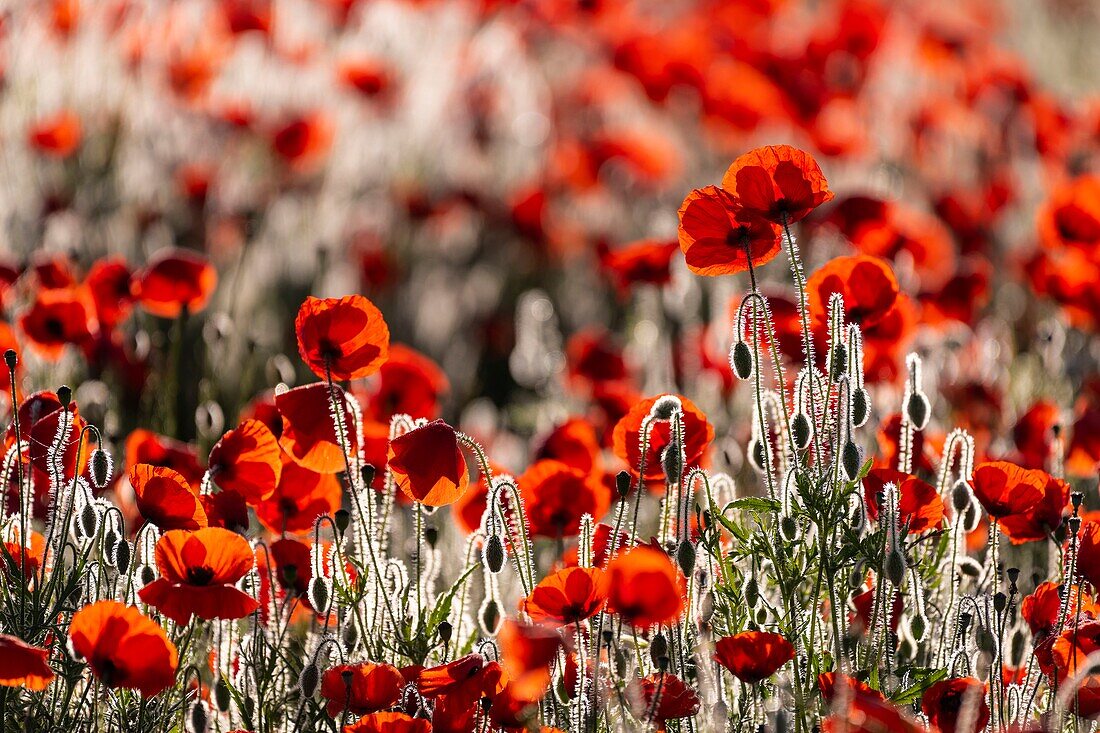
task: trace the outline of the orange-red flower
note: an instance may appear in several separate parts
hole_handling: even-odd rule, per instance
[[[21,687],[34,691],[45,689],[53,679],[55,675],[48,663],[49,651],[29,644],[14,636],[0,633],[0,686]]]
[[[634,711],[641,719],[651,715],[652,721],[658,724],[658,729],[664,729],[665,721],[693,716],[699,711],[700,701],[697,693],[675,675],[666,673],[662,675],[653,674],[631,683],[640,689],[639,709]]]
[[[434,361],[414,350],[400,344],[390,344],[387,361],[379,369],[377,386],[371,391],[366,410],[367,416],[374,421],[387,424],[395,414],[406,414],[415,419],[435,419],[440,411],[439,400],[450,389],[446,376]]]
[[[616,424],[613,434],[613,448],[615,455],[624,460],[636,476],[640,470],[641,458],[640,437],[643,422],[659,397],[651,397],[637,404]],[[714,439],[714,430],[704,414],[688,398],[678,395],[683,410],[685,467],[689,468],[698,464],[710,442]],[[645,477],[646,481],[659,480],[664,476],[661,457],[670,440],[670,426],[668,421],[663,420],[653,422],[649,432],[648,448],[645,463]]]
[[[9,561],[6,556],[0,555],[0,570],[1,574],[0,578],[9,582],[21,582],[27,586],[34,579],[44,557],[45,547],[45,539],[43,535],[32,529],[27,530],[31,541],[24,547],[19,538],[18,525],[13,540],[3,542],[4,551],[11,557]]]
[[[617,614],[627,623],[639,627],[668,623],[679,617],[683,610],[686,582],[683,576],[664,553],[647,546],[639,546],[615,557],[609,564],[607,570],[607,581],[610,589],[607,605],[609,611]]]
[[[202,506],[197,492],[181,474],[169,468],[142,463],[134,465],[129,472],[129,481],[135,493],[138,510],[145,519],[162,530],[196,530],[207,526],[208,518]]]
[[[124,448],[127,461],[131,466],[140,463],[144,463],[171,468],[185,478],[188,484],[197,488],[204,474],[204,470],[199,462],[197,449],[194,445],[185,443],[144,429],[136,429],[127,436]]]
[[[255,506],[258,521],[273,532],[301,533],[311,529],[318,516],[334,514],[340,507],[342,495],[341,485],[335,475],[318,473],[301,466],[288,458],[284,458],[279,482],[274,492]]]
[[[1039,488],[1040,496],[1037,502],[1026,511],[1005,516],[1000,521],[1000,529],[1015,544],[1033,541],[1043,541],[1052,535],[1061,525],[1065,516],[1068,512],[1070,499],[1070,487],[1068,483],[1039,469],[1030,469],[1029,475]]]
[[[166,318],[177,318],[186,309],[188,313],[197,313],[205,308],[217,284],[217,273],[209,261],[201,254],[192,250],[171,248],[160,251],[152,257],[141,271],[135,274],[132,286],[132,294],[139,305],[147,312],[155,316]]]
[[[55,289],[39,289],[31,307],[19,317],[19,325],[30,346],[44,358],[54,361],[62,356],[67,345],[83,345],[99,330],[95,315],[94,306],[86,290],[78,287]]]
[[[769,632],[747,631],[731,636],[723,637],[716,642],[715,659],[739,679],[749,684],[754,684],[771,676],[781,667],[794,657],[794,648],[788,640],[781,635]]]
[[[912,475],[886,468],[872,468],[863,481],[868,517],[872,520],[877,519],[879,514],[879,497],[887,483],[892,483],[897,487],[898,497],[899,525],[908,526],[908,533],[917,534],[938,527],[944,519],[944,508],[942,500],[934,487]]]
[[[173,530],[165,533],[156,544],[155,558],[161,577],[143,587],[138,594],[142,601],[157,608],[164,615],[180,624],[187,624],[193,615],[206,619],[233,619],[245,617],[257,609],[257,601],[233,586],[253,567],[254,559],[251,548],[241,536],[222,528],[208,527],[197,531]]]
[[[34,124],[28,132],[29,145],[45,155],[56,158],[66,158],[73,154],[80,146],[84,137],[82,124],[79,116],[71,110],[64,109]]]
[[[379,309],[362,295],[351,295],[340,298],[319,299],[309,296],[299,309],[295,324],[299,353],[302,359],[316,375],[325,379],[330,370],[332,379],[344,381],[366,377],[378,371],[387,358],[390,338],[388,327]]]
[[[996,461],[979,464],[974,471],[972,485],[975,496],[992,518],[1000,519],[1032,510],[1042,497],[1042,488],[1046,485],[1040,476],[1041,472],[1030,471],[1005,461]]]
[[[894,308],[899,296],[899,285],[888,263],[883,259],[866,255],[834,257],[811,275],[807,282],[807,291],[811,313],[819,328],[824,329],[828,320],[828,305],[833,292],[843,296],[845,318],[847,322],[859,324],[865,330],[883,321]]]
[[[209,471],[214,482],[223,489],[238,492],[248,503],[255,503],[267,498],[273,493],[280,479],[282,468],[282,458],[278,441],[265,424],[258,420],[246,419],[236,428],[225,433],[211,451],[209,458]]]
[[[941,733],[977,733],[985,728],[990,718],[990,710],[985,700],[986,694],[986,685],[975,678],[956,678],[939,681],[925,690],[921,700],[921,710],[927,716],[930,723]],[[959,727],[965,720],[970,722],[966,727]]]
[[[320,382],[295,388],[276,395],[275,402],[282,419],[282,429],[279,442],[284,451],[300,465],[312,471],[330,474],[344,471],[346,466],[344,454],[336,430],[330,406],[332,402],[328,385]],[[348,450],[353,454],[358,451],[359,443],[358,431],[354,429],[350,399],[339,386],[333,385],[345,419]]]
[[[96,678],[108,687],[136,689],[146,696],[154,695],[173,684],[178,664],[178,656],[176,648],[159,625],[136,609],[108,599],[86,606],[74,614],[68,631],[73,651],[87,662]]]
[[[604,246],[599,251],[601,267],[610,277],[621,292],[625,293],[636,284],[667,285],[671,279],[670,259],[679,246],[676,240],[666,240],[646,239],[613,250]]]
[[[353,724],[344,727],[343,733],[432,733],[432,723],[427,720],[415,718],[400,712],[379,712],[364,716]]]
[[[442,506],[454,503],[466,492],[469,484],[469,475],[465,459],[460,448],[456,431],[440,419],[416,428],[392,440],[389,448],[387,465],[394,477],[398,486],[409,498],[430,506]]]
[[[600,454],[601,450],[594,426],[585,418],[571,418],[556,426],[542,441],[535,453],[536,460],[550,459],[558,461],[589,474],[600,465]]]
[[[551,667],[564,641],[556,630],[535,624],[526,624],[507,619],[502,624],[496,635],[501,657],[500,661],[509,681],[508,687],[512,698],[530,702],[539,700],[546,692],[551,679]]]
[[[726,171],[721,186],[734,195],[744,209],[777,224],[798,222],[817,207],[834,197],[818,164],[809,153],[786,145],[773,145],[755,149],[737,158]]]
[[[567,624],[577,623],[598,613],[606,602],[609,591],[607,574],[598,568],[573,567],[564,569],[551,574],[541,580],[528,597],[521,602],[521,606],[533,622]]]
[[[750,260],[753,267],[765,264],[776,256],[781,248],[781,228],[752,212],[745,210],[733,195],[715,185],[690,191],[679,209],[679,244],[689,268],[697,274],[712,276],[738,273],[749,269]]]
[[[605,515],[611,503],[610,489],[600,481],[599,475],[587,474],[558,461],[542,460],[533,464],[517,480],[525,504],[529,530],[532,535],[555,538],[574,535],[578,532],[582,516],[587,513],[597,520]]]
[[[882,699],[881,695],[862,692],[858,688],[847,706],[836,710],[823,722],[822,729],[825,733],[920,733],[926,733],[926,729],[893,704]]]
[[[1100,259],[1100,175],[1084,175],[1066,184],[1054,193],[1049,202],[1040,209],[1037,219],[1040,239],[1044,246],[1054,249],[1063,248],[1074,248],[1092,256],[1094,262]]]
[[[89,270],[85,282],[95,307],[95,311],[100,327],[106,330],[113,328],[127,317],[132,307],[131,282],[131,270],[123,258],[105,258],[96,261]]]
[[[331,121],[320,112],[292,115],[271,131],[271,148],[294,170],[305,170],[317,163],[327,154],[332,142],[334,129]]]
[[[363,663],[338,665],[327,670],[322,679],[321,694],[327,701],[327,711],[330,716],[335,716],[346,709],[357,716],[388,709],[397,703],[405,681],[400,671],[389,664]]]

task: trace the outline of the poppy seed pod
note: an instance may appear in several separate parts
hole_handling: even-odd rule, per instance
[[[493,534],[488,537],[485,544],[483,552],[483,559],[486,566],[489,571],[494,574],[501,572],[504,562],[505,556],[503,544],[498,534]]]
[[[14,370],[18,362],[17,352],[13,349],[6,349],[4,356],[5,363],[9,370]]]
[[[909,420],[916,430],[921,431],[926,427],[930,416],[930,405],[926,396],[921,392],[913,392],[909,396],[906,402],[906,413]]]
[[[113,556],[113,562],[120,574],[124,574],[128,572],[132,558],[132,554],[129,542],[125,539],[120,539],[114,547]]]
[[[852,392],[850,418],[852,427],[861,427],[868,421],[870,414],[870,400],[866,389],[859,387]]]
[[[189,718],[190,730],[193,733],[206,733],[208,722],[208,716],[205,704],[202,700],[197,700],[191,705]]]
[[[318,614],[323,616],[327,614],[330,598],[330,592],[326,579],[322,576],[315,576],[310,582],[308,591],[310,604]]]
[[[631,485],[631,477],[629,471],[623,470],[616,475],[615,483],[617,492],[620,498],[625,498],[629,492]]]
[[[747,380],[752,376],[753,364],[753,360],[752,353],[747,343],[741,340],[737,340],[733,345],[730,352],[730,362],[732,370],[737,377],[742,380]]]
[[[884,570],[887,579],[896,587],[900,587],[903,580],[906,569],[906,561],[903,553],[899,548],[895,548],[887,554]]]
[[[228,712],[231,702],[231,692],[227,682],[220,675],[214,686],[214,699],[218,710],[223,713]]]
[[[57,388],[56,393],[58,400],[62,406],[62,407],[67,409],[72,400],[72,389],[66,385],[62,385]]]
[[[308,664],[305,665],[299,675],[298,686],[303,698],[311,698],[316,692],[320,679],[320,675],[319,668],[312,659]]]
[[[345,533],[350,525],[350,513],[345,509],[341,508],[335,512],[333,519],[337,529],[341,534]]]
[[[842,463],[845,474],[849,481],[855,481],[859,474],[861,457],[858,447],[853,441],[850,440],[845,443],[842,453]]]
[[[848,354],[846,346],[839,342],[835,347],[832,354],[832,371],[831,378],[834,383],[839,382],[846,372],[848,364]]]
[[[795,446],[798,450],[804,450],[809,446],[813,432],[809,417],[804,413],[800,412],[795,414],[791,421],[791,430],[792,436]]]
[[[686,576],[690,575],[694,568],[696,560],[696,552],[694,547],[690,541],[684,540],[679,545],[677,549],[677,561],[681,571]]]
[[[452,636],[453,630],[453,625],[446,621],[441,621],[437,628],[439,638],[445,643],[449,642]]]
[[[360,475],[363,486],[371,486],[374,481],[376,473],[376,469],[374,465],[367,463],[362,466],[360,470]]]
[[[92,481],[96,488],[101,489],[105,488],[112,476],[112,460],[109,454],[101,448],[97,448],[92,454],[91,459],[91,468],[90,473]]]

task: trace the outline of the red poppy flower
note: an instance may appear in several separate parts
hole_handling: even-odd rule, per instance
[[[1013,544],[1045,540],[1062,525],[1064,516],[1068,514],[1070,497],[1070,487],[1068,483],[1052,476],[1039,469],[1030,469],[1031,478],[1039,488],[1040,496],[1038,500],[1029,510],[1003,517],[1000,522],[1000,528]]]
[[[98,330],[98,323],[95,317],[94,306],[86,290],[80,287],[39,290],[31,307],[19,317],[19,325],[30,346],[44,358],[55,361],[62,356],[66,345],[84,345]]]
[[[233,586],[253,567],[254,557],[247,541],[239,535],[224,529],[210,527],[193,532],[174,530],[165,533],[156,544],[155,558],[161,577],[146,585],[138,593],[142,601],[155,607],[166,616],[181,625],[187,624],[193,615],[209,620],[243,618],[257,609],[257,601]]]
[[[415,419],[435,419],[440,413],[440,399],[449,389],[447,378],[434,361],[414,350],[399,344],[390,344],[387,361],[379,368],[377,385],[371,391],[367,403],[366,415],[374,421],[387,424],[395,414],[406,414]]]
[[[864,330],[883,321],[895,306],[899,296],[899,285],[887,262],[879,258],[865,255],[834,257],[812,274],[807,283],[807,292],[811,314],[820,329],[824,330],[828,321],[828,304],[834,292],[843,295],[846,322],[859,324]]]
[[[321,694],[327,701],[328,714],[334,717],[346,709],[356,715],[363,715],[387,709],[395,705],[398,701],[405,682],[399,670],[390,664],[363,663],[338,665],[327,670],[322,677]]]
[[[197,313],[205,308],[217,284],[217,274],[214,268],[203,255],[193,250],[170,248],[157,252],[141,271],[135,274],[132,286],[132,294],[137,303],[147,312],[155,316],[172,319],[179,317],[186,307],[187,313]]]
[[[1061,412],[1053,402],[1041,400],[1036,402],[1022,415],[1018,418],[1012,432],[1013,440],[1019,455],[1018,463],[1023,467],[1040,469],[1044,467],[1051,454],[1054,426],[1061,422]]]
[[[88,663],[94,676],[107,687],[136,689],[146,696],[155,695],[173,684],[178,664],[177,649],[158,624],[135,608],[110,600],[105,600],[83,607],[73,615],[69,629],[72,650]]]
[[[735,195],[743,208],[777,224],[798,222],[817,207],[833,198],[821,169],[810,154],[787,145],[779,145],[757,148],[739,157],[727,170],[722,181],[722,188]]]
[[[937,527],[941,524],[944,518],[944,505],[935,487],[911,475],[885,468],[873,468],[865,478],[863,483],[868,517],[875,521],[879,515],[879,497],[887,483],[892,483],[897,487],[899,496],[899,524],[903,526],[907,525],[909,534],[918,534]]]
[[[478,693],[473,700],[481,699],[482,694],[494,694],[502,688],[503,669],[497,662],[488,662],[478,653],[466,655],[449,663],[421,670],[416,681],[418,692],[429,699],[465,692],[472,689]]]
[[[257,519],[272,532],[302,533],[311,530],[318,516],[332,515],[341,507],[342,489],[335,475],[314,472],[297,464],[288,458],[284,458],[279,482],[274,492],[255,506]]]
[[[23,453],[25,466],[31,470],[31,483],[34,489],[32,509],[34,517],[44,517],[50,498],[49,491],[53,469],[52,447],[59,437],[59,427],[65,412],[55,393],[51,391],[41,391],[28,397],[19,407],[19,418],[23,441],[30,445]],[[91,438],[87,435],[81,451],[81,432],[86,425],[74,401],[67,406],[72,423],[68,436],[63,442],[63,449],[57,452],[56,458],[60,458],[60,470],[66,477],[84,472],[91,450]],[[8,507],[18,506],[18,484],[13,470],[8,488]],[[9,421],[7,430],[4,436],[4,450],[10,450],[15,444],[14,421]],[[81,458],[81,466],[77,466],[78,452]]]
[[[235,429],[226,432],[212,449],[209,456],[209,471],[214,482],[223,489],[237,492],[249,503],[256,503],[271,496],[280,480],[283,462],[278,441],[268,428],[258,420],[246,419]]]
[[[198,451],[195,446],[143,429],[137,429],[129,434],[125,442],[125,455],[130,466],[143,463],[170,468],[184,477],[189,485],[197,489],[205,472],[198,459]]]
[[[331,400],[329,386],[323,383],[315,383],[295,388],[276,395],[275,401],[282,418],[283,425],[279,441],[282,448],[300,465],[312,471],[330,474],[342,472],[346,469],[345,457],[336,430],[330,406]],[[354,413],[350,399],[340,387],[333,385],[338,400],[343,400],[342,410],[347,428],[348,450],[354,455],[358,450],[358,431],[354,429],[352,418]]]
[[[627,293],[635,284],[666,285],[671,281],[671,259],[678,247],[678,242],[652,239],[639,241],[613,250],[603,245],[599,252],[601,266],[622,293]]]
[[[873,588],[851,596],[851,603],[855,613],[849,614],[849,622],[856,633],[860,635],[864,634],[870,627],[875,598],[875,592]],[[903,610],[903,605],[899,598],[895,596],[892,608],[890,625],[892,631],[897,632]]]
[[[533,464],[517,480],[525,504],[529,530],[532,535],[555,538],[575,535],[579,530],[581,517],[587,513],[597,520],[605,515],[611,504],[610,489],[599,480],[599,475],[588,475],[559,461],[543,460]]]
[[[984,729],[990,718],[990,711],[985,701],[986,685],[974,678],[955,678],[936,682],[924,692],[921,702],[921,709],[933,726],[942,733],[976,733]],[[969,726],[962,728],[958,727],[965,721],[969,721]]]
[[[196,491],[182,475],[172,469],[145,464],[136,464],[129,470],[129,481],[135,493],[137,506],[143,518],[163,530],[195,530],[208,526],[208,518]]]
[[[616,424],[613,435],[613,449],[616,455],[627,463],[632,473],[636,476],[641,463],[640,438],[642,424],[659,397],[651,397],[637,404]],[[714,430],[704,414],[687,398],[677,395],[682,405],[684,425],[684,451],[686,459],[685,467],[689,468],[698,465],[707,447],[714,438]],[[648,450],[646,454],[645,478],[648,482],[664,478],[661,456],[670,441],[670,424],[662,420],[653,423],[649,432]]]
[[[571,418],[557,426],[543,439],[535,453],[536,460],[550,459],[558,461],[587,474],[598,468],[600,460],[600,447],[594,426],[584,418]]]
[[[248,506],[244,498],[238,492],[230,490],[223,490],[212,493],[200,495],[199,499],[207,518],[207,526],[224,528],[238,533],[247,531],[250,523],[248,512]]]
[[[675,675],[668,673],[661,675],[653,674],[630,683],[640,689],[639,706],[635,713],[642,718],[651,714],[652,721],[657,723],[659,728],[663,730],[665,721],[694,716],[699,711],[700,701],[696,692]],[[655,707],[654,698],[660,694]]]
[[[454,503],[467,491],[469,478],[466,462],[459,445],[456,431],[440,419],[416,428],[392,440],[389,448],[387,465],[401,491],[415,501],[431,506],[442,506]]]
[[[882,699],[880,695],[863,694],[857,690],[851,701],[844,708],[834,711],[822,724],[823,733],[918,733],[926,733],[925,728],[919,724],[895,705]]]
[[[338,64],[337,75],[340,81],[348,87],[369,99],[378,97],[386,93],[390,88],[393,82],[392,73],[384,64],[372,59],[349,59]]]
[[[615,382],[627,379],[628,373],[621,347],[614,341],[610,333],[599,329],[594,328],[578,331],[569,338],[566,348],[566,361],[570,380],[589,388],[608,382]]]
[[[131,284],[131,270],[123,258],[106,258],[98,260],[93,264],[86,277],[85,283],[90,293],[100,327],[104,329],[114,328],[128,316],[132,307]]]
[[[700,275],[714,276],[732,274],[748,270],[751,255],[753,268],[767,263],[777,255],[781,248],[781,228],[752,212],[746,211],[730,193],[714,186],[690,191],[679,209],[679,244],[690,270]]]
[[[1038,226],[1040,239],[1045,246],[1054,249],[1066,247],[1074,248],[1095,256],[1100,248],[1100,176],[1084,175],[1070,182],[1055,192],[1048,203],[1041,208],[1038,214]]]
[[[979,464],[974,471],[972,486],[975,496],[992,518],[999,519],[1031,511],[1042,497],[1042,490],[1045,483],[1037,472],[1029,471],[1009,462],[996,461]]]
[[[334,131],[331,121],[319,112],[295,115],[285,120],[271,132],[271,148],[294,170],[305,170],[317,163],[327,154],[331,145]]]
[[[0,562],[4,564],[0,570],[3,574],[2,578],[11,582],[21,582],[28,587],[35,578],[37,572],[41,565],[45,549],[45,539],[42,534],[31,529],[27,530],[30,541],[25,548],[20,541],[18,526],[15,527],[15,535],[11,541],[5,541],[2,546],[11,557],[10,561],[3,563],[8,558],[1,556]]]
[[[1043,582],[1038,585],[1034,592],[1024,598],[1020,605],[1021,616],[1027,624],[1034,638],[1034,653],[1043,674],[1052,674],[1054,666],[1052,654],[1055,640],[1054,632],[1058,629],[1060,623],[1070,626],[1080,613],[1081,623],[1095,618],[1100,611],[1088,592],[1079,585],[1071,589],[1070,597],[1071,603],[1062,617],[1062,594],[1063,586],[1052,582]],[[1082,553],[1082,557],[1093,557],[1091,548],[1087,554]],[[1087,534],[1096,535],[1094,531]]]
[[[767,632],[747,631],[735,635],[721,638],[716,643],[715,659],[739,679],[749,684],[754,684],[773,675],[781,667],[794,657],[794,648],[786,638],[778,634]]]
[[[320,299],[309,296],[299,309],[295,324],[300,356],[315,374],[323,379],[327,377],[326,366],[331,372],[332,379],[344,381],[368,376],[378,371],[387,358],[389,347],[389,330],[380,311],[365,296],[351,295],[338,299]]]
[[[49,650],[33,646],[16,637],[0,633],[0,686],[25,688],[34,691],[44,690],[56,675],[48,664]]]
[[[868,685],[847,675],[834,672],[820,673],[817,682],[819,690],[826,703],[832,705],[834,700],[839,694],[842,700],[850,699],[855,695],[868,696],[884,701],[885,697],[879,691],[875,690]]]
[[[344,727],[343,733],[432,733],[432,723],[428,720],[413,718],[403,713],[397,712],[378,712],[362,717],[353,724]]]
[[[1086,519],[1081,525],[1078,535],[1078,542],[1077,567],[1082,576],[1096,588],[1100,588],[1100,522],[1093,519]]]
[[[31,147],[47,156],[57,158],[67,158],[79,148],[83,140],[83,127],[79,116],[73,110],[62,110],[37,122],[28,130],[28,139]]]
[[[618,614],[625,622],[637,627],[641,627],[667,623],[679,617],[683,610],[686,581],[680,572],[663,552],[644,546],[638,546],[613,558],[607,568],[607,580],[610,590],[607,607],[610,612]]]
[[[542,579],[527,598],[521,601],[521,608],[536,623],[574,624],[591,617],[601,610],[607,599],[609,591],[607,574],[598,568],[572,567],[555,572]]]
[[[537,701],[545,694],[551,680],[551,668],[563,643],[560,635],[553,629],[535,624],[526,624],[507,619],[502,624],[497,634],[497,643],[500,650],[501,664],[509,680],[508,686],[511,698],[527,702]]]

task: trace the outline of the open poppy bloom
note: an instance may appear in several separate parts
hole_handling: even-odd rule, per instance
[[[1077,538],[1078,544],[1077,566],[1080,574],[1094,586],[1100,588],[1100,521],[1088,519],[1082,522]]]
[[[1070,503],[1070,487],[1068,483],[1039,469],[1030,469],[1030,475],[1039,487],[1040,498],[1029,510],[1004,517],[1000,520],[1001,531],[1015,544],[1044,540],[1051,536],[1061,525],[1068,512]]]
[[[388,468],[394,476],[398,486],[405,495],[414,500],[429,506],[442,506],[454,503],[466,492],[469,484],[468,468],[459,444],[456,430],[441,420],[437,420],[418,427],[392,440],[388,452]]]
[[[387,358],[389,347],[389,329],[377,307],[362,295],[351,295],[341,298],[320,299],[309,296],[298,310],[295,326],[300,356],[313,373],[326,380],[330,371],[333,380],[345,381],[365,377],[378,371]]]
[[[236,428],[225,433],[211,450],[209,458],[209,470],[212,478],[221,488],[237,492],[249,503],[256,503],[271,495],[279,482],[282,469],[281,451],[278,442],[266,425],[258,420],[246,419]]]
[[[807,282],[807,294],[811,313],[819,329],[824,330],[828,322],[828,305],[833,293],[840,293],[843,297],[845,320],[867,329],[883,321],[894,308],[899,296],[899,285],[888,263],[883,259],[866,255],[834,257],[812,274]]]
[[[573,567],[558,571],[543,578],[528,597],[521,602],[521,607],[535,623],[574,624],[591,617],[600,611],[608,596],[608,582],[606,573],[598,568]]]
[[[87,662],[96,678],[107,687],[135,689],[147,696],[155,695],[174,683],[178,662],[177,649],[158,624],[135,608],[107,599],[84,607],[74,614],[68,631],[73,651]]]
[[[139,463],[143,463],[170,468],[184,477],[187,483],[197,489],[205,472],[199,461],[197,448],[193,445],[140,428],[130,433],[125,442],[124,451],[128,462],[131,466]]]
[[[311,529],[318,516],[334,514],[340,507],[342,496],[340,484],[335,475],[314,472],[299,465],[289,458],[284,456],[279,482],[272,494],[255,505],[257,519],[272,532],[302,533]]]
[[[722,188],[735,195],[744,209],[777,224],[790,224],[802,219],[817,207],[834,197],[818,164],[809,153],[786,145],[773,145],[755,149],[737,158],[726,171],[722,181]]]
[[[535,624],[527,624],[508,619],[503,622],[497,634],[497,640],[501,656],[500,662],[509,680],[508,687],[511,698],[529,702],[537,701],[546,693],[551,679],[551,667],[563,642],[561,636],[552,628]]]
[[[984,729],[990,718],[990,711],[986,702],[986,685],[975,678],[967,678],[944,679],[934,684],[925,691],[921,700],[921,709],[933,726],[943,733],[975,733]],[[966,727],[959,727],[963,721],[970,721]]]
[[[918,723],[894,704],[882,699],[881,694],[864,693],[857,688],[852,698],[846,706],[835,710],[823,722],[821,730],[825,733],[919,733],[926,733],[926,728]]]
[[[408,347],[398,344],[390,344],[387,361],[379,369],[377,386],[371,392],[366,404],[366,415],[374,421],[387,424],[395,414],[405,414],[415,419],[435,419],[440,411],[439,399],[449,390],[448,379],[436,363],[426,356]]]
[[[1045,484],[1038,472],[1030,471],[1005,461],[995,461],[980,464],[974,469],[972,485],[975,496],[991,517],[998,520],[1013,515],[1018,515],[1032,510],[1042,497],[1042,489]]]
[[[700,708],[700,701],[697,693],[675,675],[667,673],[663,675],[652,674],[632,682],[640,691],[639,708],[634,712],[642,719],[651,714],[653,722],[663,731],[665,721],[694,716]]]
[[[189,313],[197,313],[204,309],[217,284],[217,274],[212,264],[201,254],[196,251],[178,248],[170,248],[159,252],[151,258],[143,269],[135,274],[132,289],[133,298],[147,313],[164,318],[178,318],[185,309]]]
[[[85,282],[95,307],[96,314],[100,327],[105,330],[112,329],[126,318],[132,307],[131,284],[131,270],[123,258],[105,258],[96,261],[88,272]]]
[[[613,431],[613,448],[615,455],[624,460],[634,475],[638,475],[642,459],[640,443],[643,422],[650,413],[653,406],[660,397],[650,397],[633,406],[627,414],[618,421]],[[696,466],[702,458],[704,452],[714,438],[714,430],[704,414],[688,398],[678,395],[683,411],[685,468]],[[670,441],[670,426],[668,421],[661,420],[652,422],[649,430],[648,447],[645,457],[645,479],[650,482],[664,478],[661,456]]]
[[[582,516],[587,513],[598,520],[608,511],[611,501],[610,489],[600,481],[598,475],[588,475],[559,461],[541,460],[533,464],[517,480],[525,504],[529,530],[532,535],[555,538],[575,535],[579,530]]]
[[[39,289],[31,308],[19,317],[19,326],[32,348],[44,358],[55,361],[62,356],[67,345],[84,345],[99,330],[93,303],[86,289],[76,287],[56,289]]]
[[[30,645],[15,636],[0,633],[0,686],[19,687],[34,691],[45,689],[56,675],[48,664],[49,650]]]
[[[1100,176],[1084,175],[1062,186],[1040,210],[1037,217],[1040,240],[1044,246],[1052,249],[1065,248],[1074,248],[1095,257],[1100,249]]]
[[[615,283],[620,292],[627,293],[635,284],[665,285],[671,281],[670,265],[672,256],[679,246],[676,241],[654,240],[640,241],[612,250],[604,246],[599,250],[600,264],[603,269]]]
[[[794,648],[788,640],[781,635],[769,632],[747,631],[735,635],[721,638],[715,644],[716,651],[715,658],[720,664],[745,683],[754,684],[773,675],[781,667],[794,657]]]
[[[193,614],[206,620],[243,618],[258,608],[257,601],[234,586],[254,565],[253,553],[246,540],[233,532],[221,528],[209,527],[197,531],[173,530],[165,533],[156,544],[155,558],[161,577],[146,585],[139,592],[140,599],[180,625],[188,624]]]
[[[855,694],[871,696],[880,700],[885,700],[882,693],[872,688],[864,682],[855,679],[847,675],[834,672],[819,673],[817,682],[819,690],[824,700],[831,705],[836,697],[840,695],[842,700],[850,699]]]
[[[934,487],[912,475],[885,468],[872,468],[865,478],[863,484],[868,516],[873,521],[879,517],[879,498],[887,483],[892,483],[897,487],[898,501],[899,525],[908,527],[908,534],[918,534],[937,527],[941,524],[944,518],[944,508],[942,500]]]
[[[334,131],[332,123],[324,114],[318,111],[292,115],[271,131],[270,135],[271,149],[294,170],[303,171],[320,162],[327,154],[332,143]]]
[[[333,474],[345,471],[346,467],[345,456],[338,437],[330,406],[332,402],[329,386],[324,383],[315,383],[298,387],[276,395],[275,402],[282,419],[282,427],[279,442],[283,450],[296,462],[303,467],[319,473]],[[359,447],[359,431],[355,429],[351,418],[355,413],[351,399],[338,385],[332,385],[338,400],[342,400],[342,411],[345,418],[346,432],[349,453],[355,454]]]
[[[750,264],[755,267],[765,264],[775,257],[781,249],[781,230],[777,225],[742,207],[734,196],[719,187],[709,186],[689,192],[679,210],[679,244],[690,270],[700,275],[713,276],[738,273],[749,269]]]
[[[607,606],[608,611],[618,614],[625,622],[637,627],[651,626],[670,622],[679,617],[683,610],[686,582],[683,576],[664,553],[647,546],[639,546],[613,558],[607,568],[607,580],[610,591]]]
[[[181,474],[169,468],[137,463],[129,470],[129,481],[135,493],[138,510],[145,519],[162,530],[195,530],[208,526],[208,518],[197,493]]]
[[[29,585],[34,580],[43,560],[45,551],[45,539],[43,535],[32,529],[27,530],[30,541],[25,547],[21,541],[18,528],[16,526],[13,540],[3,542],[4,551],[10,556],[10,561],[6,556],[0,555],[0,579],[10,582],[21,582],[25,585]]]
[[[346,709],[356,715],[365,715],[390,708],[398,702],[405,681],[398,669],[390,665],[365,662],[356,664],[345,664],[332,667],[323,674],[320,694],[327,700],[326,708],[330,716],[335,716]]]
[[[354,723],[344,727],[343,733],[431,733],[432,725],[430,721],[411,717],[403,713],[397,712],[378,712],[364,716]]]
[[[571,418],[556,426],[541,442],[535,454],[537,460],[550,459],[555,460],[577,469],[587,474],[599,466],[601,449],[594,426],[585,418]]]

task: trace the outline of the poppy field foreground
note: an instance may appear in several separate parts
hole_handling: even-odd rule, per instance
[[[1052,91],[1000,38],[1001,4],[991,2],[523,0],[180,0],[171,4],[51,0],[0,13],[0,429],[0,733],[1086,733],[1100,722],[1100,96]],[[1044,12],[1020,2],[1017,37],[1040,32]],[[1087,7],[1049,3],[1087,31]]]

